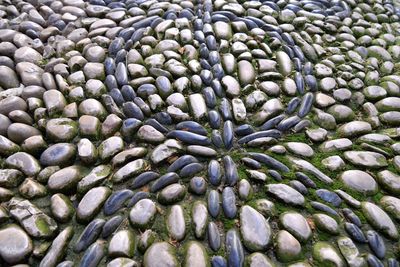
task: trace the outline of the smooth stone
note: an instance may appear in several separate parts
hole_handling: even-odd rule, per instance
[[[26,257],[30,255],[33,249],[33,245],[32,241],[28,235],[18,226],[13,224],[10,224],[0,229],[0,240],[2,245],[0,248],[0,254],[3,260],[10,264],[17,263],[23,261]]]
[[[203,245],[200,243],[196,241],[191,241],[187,243],[186,248],[186,254],[184,259],[183,266],[188,267],[205,267],[209,266],[209,261],[207,253]]]
[[[228,266],[237,267],[243,266],[245,258],[244,254],[244,250],[242,245],[238,231],[236,229],[232,228],[226,233],[225,243],[227,258]]]
[[[347,138],[341,138],[337,139],[331,140],[325,142],[320,145],[319,149],[323,152],[332,152],[346,150],[352,146],[353,144],[351,140]]]
[[[75,212],[74,208],[72,204],[72,203],[68,197],[62,194],[58,193],[59,194],[55,194],[50,198],[51,203],[50,208],[51,206],[51,212],[54,218],[58,221],[63,222],[67,222],[71,219]]]
[[[247,257],[245,262],[246,266],[253,267],[261,266],[270,267],[274,267],[275,265],[272,260],[268,258],[265,254],[258,252],[256,252],[251,254]]]
[[[85,222],[89,221],[95,217],[100,210],[110,194],[111,194],[111,190],[107,187],[97,187],[90,190],[84,195],[79,203],[76,211],[77,219],[78,221]]]
[[[76,122],[70,119],[66,118],[61,118],[59,119],[52,119],[47,122],[46,127],[46,133],[49,139],[56,142],[68,142],[72,140],[78,133],[78,129],[77,124]]]
[[[172,204],[180,201],[184,198],[186,194],[186,187],[180,184],[176,183],[167,186],[163,189],[161,191],[158,195],[157,198],[159,203],[166,205]]]
[[[170,210],[167,216],[166,224],[168,232],[171,238],[175,240],[179,241],[183,240],[186,234],[186,228],[184,215],[182,207],[179,205],[173,205]]]
[[[286,212],[280,215],[280,222],[286,230],[292,234],[298,239],[302,242],[306,242],[311,236],[312,232],[310,227],[308,223],[304,217],[299,213],[295,212]]]
[[[345,262],[343,261],[342,257],[334,247],[330,244],[326,242],[319,241],[313,245],[312,256],[313,254],[313,259],[320,264],[325,265],[331,264],[331,265],[339,267],[345,266]]]
[[[323,165],[327,168],[332,171],[336,171],[340,170],[344,168],[346,164],[340,156],[331,156],[326,158],[321,161],[322,165]]]
[[[267,192],[268,192],[278,199],[290,205],[300,206],[304,206],[305,201],[304,197],[297,191],[289,186],[284,184],[270,184],[268,185],[267,186]]]
[[[175,249],[173,246],[166,242],[158,242],[153,244],[147,249],[145,254],[144,255],[143,265],[146,267],[159,267],[163,266],[174,267],[180,266],[177,259],[175,255]]]
[[[129,257],[127,258],[133,257],[135,249],[135,237],[132,231],[128,230],[121,230],[114,234],[109,243],[108,248],[108,254],[112,257]]]
[[[49,177],[48,182],[47,184],[50,190],[56,192],[63,192],[67,193],[76,190],[76,186],[81,179],[84,175],[85,173],[85,169],[80,166],[72,165],[74,166],[67,167],[60,170],[54,173]]]
[[[0,66],[0,87],[6,89],[19,87],[20,83],[17,75],[14,70],[7,66]]]
[[[386,158],[381,154],[375,152],[363,151],[345,151],[344,154],[345,159],[357,166],[365,167],[370,168],[374,168],[372,169],[386,167],[388,164]]]
[[[385,170],[378,173],[377,178],[378,182],[382,188],[391,193],[397,196],[400,192],[400,176],[395,173],[388,170]]]
[[[74,233],[73,228],[72,226],[67,226],[63,231],[59,233],[52,243],[52,244],[46,254],[41,261],[39,266],[42,267],[55,267],[58,262],[60,262],[63,258],[66,252],[68,245],[72,238]]]
[[[194,228],[195,236],[198,238],[204,238],[205,233],[208,220],[208,213],[207,209],[206,204],[201,201],[196,201],[193,205],[192,210],[193,230]]]
[[[358,170],[348,170],[344,172],[340,175],[340,177],[341,181],[345,184],[343,185],[351,190],[352,190],[368,195],[372,195],[376,194],[378,190],[378,186],[374,178],[366,172]]]
[[[76,153],[76,146],[72,144],[66,143],[59,143],[53,145],[48,148],[41,154],[40,159],[40,163],[45,166],[64,166],[70,163],[74,160]]]
[[[308,145],[304,143],[298,142],[289,142],[285,144],[287,145],[286,146],[289,151],[300,156],[307,157],[312,157],[314,154],[314,152],[312,148]]]
[[[94,243],[86,250],[81,259],[79,267],[93,267],[98,266],[101,260],[104,256],[105,247],[105,243],[99,240],[98,240]]]
[[[359,267],[366,266],[366,261],[360,254],[358,249],[351,239],[347,237],[340,237],[337,241],[338,246],[340,251],[348,264],[351,266]]]
[[[334,219],[330,216],[322,213],[318,213],[313,215],[313,219],[315,223],[315,224],[318,228],[319,229],[328,233],[335,235],[339,234],[339,226],[335,219]]]
[[[240,229],[243,240],[244,245],[251,251],[263,251],[268,245],[271,240],[271,229],[269,224],[265,218],[257,211],[251,207],[246,205],[241,208],[240,213],[240,221],[241,225]]]
[[[142,199],[137,202],[131,210],[129,214],[129,217],[133,227],[144,229],[150,225],[153,220],[155,215],[156,215],[157,211],[155,203],[149,199]]]
[[[372,129],[371,125],[367,122],[361,121],[353,121],[345,124],[339,127],[338,130],[339,135],[343,137],[352,137],[364,134],[371,133]]]
[[[149,163],[145,160],[141,159],[137,159],[127,164],[114,173],[113,178],[112,178],[114,182],[119,183],[124,181],[144,171],[149,165]]]
[[[298,259],[302,250],[301,245],[297,239],[291,234],[287,231],[286,230],[282,230],[277,233],[275,240],[276,238],[276,248],[277,258],[282,262],[290,262],[295,260]]]
[[[18,152],[8,157],[5,162],[11,167],[18,169],[28,176],[34,176],[40,172],[41,168],[39,163],[34,157],[27,153],[23,152]]]
[[[397,229],[395,225],[387,213],[381,209],[381,208],[374,204],[370,202],[363,202],[362,201],[361,206],[363,213],[367,220],[376,230],[380,231],[387,237],[394,240],[398,240],[399,235]]]
[[[389,196],[384,196],[380,199],[379,203],[382,208],[395,219],[399,221],[400,221],[400,199],[395,197]]]
[[[8,127],[7,132],[7,137],[12,141],[18,144],[22,144],[25,140],[29,138],[37,135],[41,136],[42,134],[39,130],[29,125],[24,124],[20,123],[13,123]]]

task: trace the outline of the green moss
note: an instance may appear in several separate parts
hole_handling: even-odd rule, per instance
[[[45,219],[46,218],[41,217],[37,217],[36,221],[35,222],[36,227],[38,228],[40,232],[47,235],[47,234],[51,232],[49,225]]]

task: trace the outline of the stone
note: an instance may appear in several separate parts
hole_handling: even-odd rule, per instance
[[[313,259],[320,264],[325,265],[331,264],[335,266],[340,267],[345,266],[345,262],[343,261],[342,257],[335,248],[331,245],[329,243],[320,241],[320,242],[315,243],[313,246],[313,252],[312,250]]]
[[[375,168],[373,169],[379,168],[386,167],[388,164],[386,159],[385,156],[379,153],[366,151],[345,151],[344,154],[345,159],[357,166],[365,167],[370,168]]]
[[[179,205],[173,205],[170,210],[167,216],[166,224],[170,237],[174,239],[174,240],[181,241],[185,237],[186,233],[185,219],[184,216],[182,207]]]
[[[379,172],[377,176],[378,183],[379,183],[382,188],[391,193],[397,196],[400,192],[400,176],[388,170],[384,170],[380,172]]]
[[[131,222],[133,226],[142,229],[144,229],[149,226],[151,222],[152,222],[157,211],[154,202],[149,199],[141,199],[143,200],[139,200],[131,210],[129,216]]]
[[[13,224],[10,224],[0,229],[0,238],[1,244],[3,244],[0,248],[0,254],[3,260],[10,264],[14,264],[22,261],[28,257],[32,253],[33,245],[32,241],[28,235],[18,226]]]
[[[270,242],[271,238],[271,229],[269,224],[267,220],[257,211],[251,207],[246,205],[241,208],[240,213],[240,221],[241,225],[240,229],[244,244],[249,250],[254,251],[263,251],[267,247]]]
[[[159,242],[152,244],[146,251],[144,255],[144,263],[143,261],[144,266],[149,267],[159,267],[164,266],[175,267],[179,266],[178,260],[177,259],[175,255],[175,250],[173,246],[166,242]]]
[[[304,197],[297,191],[287,185],[283,184],[271,184],[267,185],[267,192],[271,193],[273,196],[284,202],[288,204],[302,206],[304,205],[305,201]]]
[[[306,220],[300,213],[288,211],[280,215],[279,219],[284,228],[302,242],[305,242],[310,238],[312,233],[311,229]]]
[[[126,257],[130,258],[133,257],[135,250],[135,237],[131,230],[121,230],[114,234],[109,243],[108,248],[108,254],[112,257]]]
[[[280,262],[290,262],[299,258],[300,254],[302,250],[301,245],[297,239],[291,234],[287,231],[286,230],[282,230],[277,233],[276,238],[276,244],[277,256]]]
[[[397,229],[395,225],[391,219],[387,214],[386,212],[376,205],[370,202],[362,202],[361,205],[362,210],[364,215],[369,223],[377,230],[382,232],[385,236],[394,240],[398,240],[399,235]]]
[[[76,212],[77,220],[83,222],[87,222],[94,218],[102,207],[104,203],[107,199],[110,194],[111,194],[111,190],[107,187],[97,187],[88,191],[82,198],[78,205]]]
[[[363,171],[357,170],[347,170],[340,175],[340,178],[346,188],[347,188],[366,195],[375,195],[378,191],[378,186],[374,178],[369,174]]]

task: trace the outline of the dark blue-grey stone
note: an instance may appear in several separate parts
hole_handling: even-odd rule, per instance
[[[152,186],[151,184],[150,192],[154,193],[158,191],[171,184],[175,183],[179,181],[179,177],[177,173],[174,172],[170,172],[163,175],[153,182]]]
[[[211,87],[207,87],[203,89],[203,94],[207,107],[211,108],[215,108],[216,104],[217,106],[217,101],[216,96],[214,91]]]
[[[144,85],[140,85],[136,92],[138,96],[142,97],[143,98],[147,99],[147,97],[153,94],[156,94],[157,92],[157,88],[152,84],[142,84]]]
[[[349,234],[350,238],[357,242],[362,243],[367,243],[367,240],[364,234],[360,228],[354,224],[347,222],[345,222],[345,227],[344,227],[347,233]]]
[[[114,59],[110,57],[109,57],[105,59],[104,63],[106,75],[113,75],[115,72],[116,67],[115,64]]]
[[[253,152],[248,153],[248,155],[252,158],[266,165],[270,168],[281,171],[285,173],[289,172],[289,168],[284,164],[270,156],[265,154]]]
[[[285,119],[280,122],[279,123],[276,128],[281,131],[287,131],[301,121],[301,118],[296,115]]]
[[[339,215],[335,210],[328,206],[322,203],[314,201],[313,200],[310,204],[314,209],[328,213],[334,216],[338,216],[339,218]]]
[[[339,207],[342,202],[342,200],[337,194],[326,189],[319,189],[315,192],[318,197],[336,207]]]
[[[245,158],[241,158],[241,161],[248,167],[254,169],[260,169],[262,167],[261,163],[253,159],[248,157],[243,157]]]
[[[291,99],[287,105],[286,112],[286,113],[290,115],[291,114],[295,111],[301,102],[301,99],[297,97],[295,97]]]
[[[226,184],[230,186],[234,186],[237,182],[239,178],[239,173],[238,175],[237,167],[235,163],[232,158],[228,155],[227,155],[223,157],[224,168],[225,176],[225,180]]]
[[[285,120],[285,116],[286,115],[282,114],[280,115],[279,115],[266,121],[260,128],[261,131],[269,130],[275,128],[275,126],[279,124],[284,118]]]
[[[225,121],[223,129],[223,141],[226,149],[228,149],[228,150],[232,148],[233,144],[234,133],[233,132],[233,125],[231,121]]]
[[[314,99],[314,95],[313,94],[309,92],[310,93],[305,94],[303,98],[299,109],[298,116],[301,118],[305,117],[310,111],[311,110]]]
[[[130,118],[134,118],[138,120],[143,121],[144,119],[144,115],[141,109],[133,102],[129,101],[130,102],[125,102],[123,105],[123,111],[126,117]]]
[[[385,258],[386,251],[386,247],[385,243],[383,239],[376,231],[372,230],[368,230],[367,233],[368,244],[372,251],[378,258],[383,259]]]
[[[215,218],[217,217],[220,211],[220,196],[217,190],[212,190],[209,192],[208,199],[208,210],[211,216]]]
[[[100,240],[90,246],[85,252],[81,259],[79,266],[80,267],[95,267],[99,264],[105,253],[105,244],[104,242]]]
[[[216,186],[220,185],[221,181],[221,168],[219,162],[216,160],[211,160],[208,165],[208,178],[211,184],[215,186]]]
[[[200,145],[207,146],[211,144],[210,139],[205,136],[190,132],[186,131],[178,130],[173,130],[167,134],[167,138],[175,138],[185,143],[193,145]]]
[[[241,136],[245,136],[251,134],[255,132],[254,128],[251,125],[247,124],[242,124],[234,129],[235,134]]]
[[[190,177],[202,171],[204,168],[203,164],[199,163],[190,163],[182,168],[179,174],[179,176],[183,178]]]
[[[209,123],[211,128],[215,129],[219,129],[219,128],[221,124],[221,118],[219,114],[216,110],[210,110],[208,113]]]
[[[169,129],[164,126],[156,120],[152,118],[148,119],[144,122],[145,125],[149,125],[153,127],[157,130],[164,134],[168,133],[169,131]]]
[[[124,218],[120,215],[117,215],[107,220],[102,229],[102,233],[101,234],[102,238],[106,238],[110,236],[119,226],[122,222]]]
[[[134,194],[127,204],[127,207],[131,207],[133,206],[139,201],[146,198],[150,198],[150,193],[142,191],[139,191],[135,193]]]
[[[202,195],[206,192],[207,188],[207,184],[204,178],[202,177],[196,176],[191,179],[189,185],[189,191],[193,193],[198,195]]]
[[[104,83],[109,90],[113,89],[114,88],[118,88],[118,85],[116,79],[114,75],[107,75],[105,80]]]
[[[222,196],[222,206],[224,213],[227,218],[231,219],[235,218],[237,213],[236,198],[234,191],[232,187],[226,187],[223,189]]]
[[[125,100],[121,92],[118,88],[114,88],[112,89],[108,92],[109,94],[117,105],[120,106],[122,106],[125,101]]]
[[[77,253],[81,252],[84,250],[96,240],[100,234],[105,223],[105,220],[101,219],[95,219],[89,223],[85,228],[77,240],[75,245],[74,250]]]
[[[217,225],[213,222],[209,222],[207,229],[208,239],[208,243],[210,247],[213,251],[218,251],[221,246],[221,239],[219,230]]]
[[[224,98],[223,98],[220,103],[219,109],[222,117],[224,121],[228,120],[232,120],[233,119],[231,105],[228,99]]]
[[[367,257],[365,258],[367,258],[367,262],[369,267],[384,267],[384,265],[377,257],[372,254],[368,253]]]
[[[342,208],[342,212],[345,218],[352,223],[360,227],[362,226],[362,223],[360,219],[352,210],[348,208],[344,208],[343,210]]]
[[[306,187],[311,188],[316,188],[316,185],[314,181],[305,174],[301,172],[296,172],[295,175],[297,179],[298,180],[306,186]]]
[[[205,136],[207,136],[207,132],[203,126],[197,122],[193,121],[185,121],[178,123],[175,128],[177,129],[175,130],[182,130],[191,132],[197,134]]]
[[[213,256],[211,260],[211,263],[212,267],[226,267],[228,266],[227,263],[226,259],[221,256]]]
[[[228,258],[228,266],[233,267],[243,267],[244,265],[244,252],[242,244],[238,233],[235,229],[231,229],[227,232],[226,237],[226,241],[225,243],[227,256]]]
[[[277,139],[279,139],[281,136],[281,132],[275,129],[270,130],[260,131],[259,131],[245,136],[239,139],[238,142],[240,144],[244,144],[249,142],[255,139],[263,137],[271,137]]]
[[[133,101],[137,96],[133,88],[129,85],[123,85],[121,89],[121,93],[126,101]]]
[[[110,197],[108,198],[104,204],[103,211],[106,216],[114,214],[116,212],[123,207],[126,201],[133,196],[133,192],[132,191],[128,189],[124,189],[124,190],[117,191],[110,195]]]
[[[140,109],[146,117],[147,116],[151,116],[152,114],[150,107],[141,97],[135,97],[133,101]]]
[[[123,139],[128,142],[132,141],[134,138],[134,136],[137,131],[142,124],[143,123],[139,120],[134,118],[130,118],[123,121],[121,129],[120,129]]]
[[[167,171],[170,172],[175,172],[181,169],[185,166],[191,163],[195,163],[199,162],[194,156],[190,155],[183,155],[176,160],[168,167]]]
[[[273,179],[277,181],[281,181],[283,180],[281,175],[275,170],[269,169],[267,172]]]

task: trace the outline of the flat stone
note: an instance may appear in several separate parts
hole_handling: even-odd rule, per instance
[[[160,266],[176,267],[180,266],[177,259],[175,255],[175,249],[173,246],[166,242],[158,242],[153,244],[147,249],[145,254],[144,255],[144,261],[143,263],[145,267],[162,267]]]
[[[312,232],[311,229],[306,220],[300,213],[294,212],[286,212],[282,214],[281,214],[279,218],[280,222],[287,231],[289,232],[302,242],[306,242],[311,236]]]
[[[271,231],[270,226],[266,219],[257,211],[251,207],[246,205],[241,208],[240,213],[240,219],[241,225],[240,229],[244,244],[249,250],[254,251],[263,251],[268,245],[271,239]]]
[[[273,195],[280,200],[288,204],[295,205],[303,206],[305,202],[305,200],[303,196],[297,191],[289,186],[284,184],[271,184],[267,185],[267,191]]]
[[[111,190],[107,187],[97,187],[88,191],[83,197],[79,203],[76,211],[77,219],[82,222],[87,222],[94,218],[100,210],[110,194],[111,194]]]
[[[388,164],[386,158],[381,154],[375,152],[363,151],[345,151],[344,154],[345,159],[357,166],[365,167],[370,168],[380,168],[388,166]]]
[[[0,255],[7,263],[12,264],[17,263],[24,260],[25,258],[29,256],[33,249],[33,245],[31,240],[29,236],[18,226],[13,224],[10,224],[0,229],[0,241],[2,245],[0,248]]]
[[[291,234],[287,231],[286,230],[282,230],[277,233],[276,240],[276,244],[277,256],[280,262],[290,262],[299,258],[302,249],[301,246],[300,242]]]
[[[395,225],[391,219],[387,214],[386,212],[376,205],[370,202],[362,202],[361,205],[362,210],[364,215],[369,223],[377,230],[382,232],[383,234],[389,238],[394,240],[398,240],[399,236],[398,231]]]
[[[362,193],[366,195],[373,195],[377,193],[378,191],[378,186],[374,178],[369,174],[363,171],[357,170],[350,170],[343,172],[340,176],[341,180],[348,189],[356,191]]]

